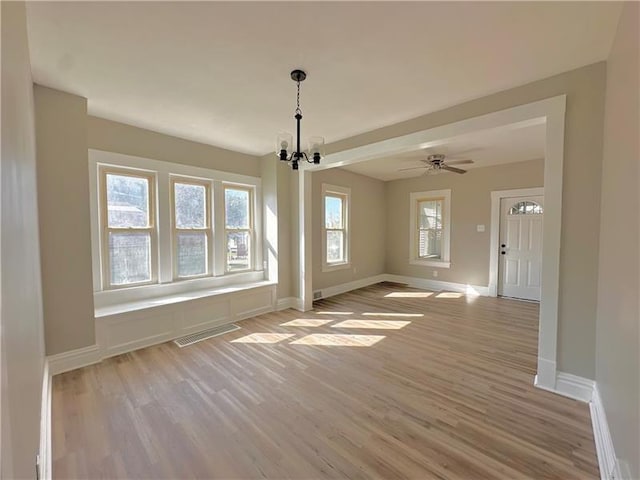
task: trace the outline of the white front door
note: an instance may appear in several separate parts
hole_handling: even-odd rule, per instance
[[[537,196],[527,197],[505,198],[501,199],[499,268],[498,283],[498,295],[540,301],[542,243],[543,196]]]

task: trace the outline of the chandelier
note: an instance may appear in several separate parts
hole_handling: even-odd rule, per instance
[[[302,111],[300,107],[300,83],[306,79],[306,74],[303,70],[296,69],[291,72],[291,77],[297,84],[297,106],[294,117],[296,120],[296,148],[290,154],[288,150],[293,149],[293,139],[291,134],[287,133],[280,133],[277,138],[276,153],[281,161],[291,162],[292,170],[299,170],[299,162],[304,160],[310,163],[319,164],[324,152],[324,137],[310,137],[308,143],[308,151],[301,151],[301,127]]]

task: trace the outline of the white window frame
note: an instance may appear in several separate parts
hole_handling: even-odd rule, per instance
[[[322,271],[325,272],[350,268],[351,264],[351,241],[350,228],[351,220],[350,216],[351,212],[351,188],[333,185],[323,183],[321,193],[321,220],[322,242]],[[326,229],[325,208],[325,198],[328,196],[341,197],[343,200],[343,229],[337,229],[344,231],[344,261],[338,262],[327,262],[327,233],[330,229]]]
[[[213,252],[214,248],[213,233],[213,216],[211,196],[212,184],[210,180],[188,177],[177,175],[170,175],[171,222],[172,230],[172,243],[173,275],[174,281],[179,281],[212,276],[214,271],[213,266]],[[177,182],[179,184],[201,186],[205,188],[205,226],[201,228],[178,228],[176,225],[176,215],[175,186]],[[180,276],[178,269],[178,233],[200,232],[205,233],[207,242],[207,252],[206,273],[198,275]]]
[[[156,176],[154,172],[130,168],[106,166],[100,166],[98,170],[99,180],[99,197],[100,211],[99,220],[101,236],[101,253],[100,257],[103,289],[108,290],[122,289],[153,284],[158,282],[158,235],[156,211]],[[125,176],[144,179],[148,182],[148,211],[149,223],[148,227],[110,227],[108,223],[107,175]],[[141,282],[134,282],[126,284],[111,284],[111,272],[109,248],[109,237],[110,233],[130,234],[145,233],[150,233],[150,280]]]
[[[96,309],[104,307],[171,295],[184,294],[195,291],[222,288],[234,285],[252,284],[266,280],[263,262],[262,194],[260,178],[181,164],[98,150],[89,149],[89,179],[94,303]],[[105,288],[102,250],[105,243],[101,232],[100,211],[102,202],[99,197],[99,171],[102,167],[154,173],[156,181],[154,188],[156,226],[157,230],[157,283],[139,284],[113,289]],[[174,278],[171,188],[171,176],[198,179],[211,182],[211,194],[213,265],[212,276],[178,279]],[[251,269],[227,274],[224,260],[226,248],[224,235],[217,235],[216,232],[224,232],[223,187],[226,182],[252,189],[252,207],[254,225],[253,240],[253,256],[251,260]]]
[[[451,212],[451,189],[444,189],[442,190],[436,190],[410,193],[410,228],[409,263],[413,265],[428,266],[442,268],[450,268],[450,246]],[[443,200],[442,219],[443,224],[442,235],[442,253],[440,259],[419,258],[419,238],[418,203],[422,201],[430,201]]]
[[[249,186],[245,185],[229,183],[223,183],[223,197],[225,203],[222,210],[224,213],[224,245],[225,267],[225,273],[229,275],[247,271],[252,269],[252,265],[255,247],[254,242],[255,223],[254,216],[254,198],[255,194],[254,189]],[[227,227],[226,214],[226,190],[232,190],[247,191],[249,199],[249,217],[248,228],[231,228]],[[238,270],[230,270],[228,262],[227,242],[229,233],[237,233],[239,232],[247,232],[249,236],[248,262],[249,268]]]

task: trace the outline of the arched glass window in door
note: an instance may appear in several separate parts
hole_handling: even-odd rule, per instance
[[[532,201],[521,201],[511,207],[509,211],[509,215],[519,215],[542,214],[543,212],[543,207],[537,203]]]

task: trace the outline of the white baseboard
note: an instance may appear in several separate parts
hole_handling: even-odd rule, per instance
[[[52,461],[51,438],[51,407],[52,385],[52,376],[50,372],[49,363],[45,357],[43,372],[43,380],[41,406],[40,440],[39,455],[39,470],[41,479],[48,480],[52,478]]]
[[[381,274],[329,287],[315,290],[314,293],[320,292],[320,297],[313,299],[327,298],[361,288],[385,281],[406,284],[411,287],[437,291],[444,290],[459,292],[471,295],[489,296],[489,292],[488,287],[484,286],[469,285],[428,279],[390,274]]]
[[[441,290],[445,290],[464,293],[470,295],[489,296],[489,288],[485,286],[472,285],[450,282],[414,277],[390,274],[383,275],[385,281],[407,284],[411,287],[438,291]]]
[[[616,457],[612,440],[600,394],[596,381],[563,372],[557,372],[554,385],[540,384],[538,375],[535,382],[536,387],[576,400],[584,402],[589,404],[593,431],[600,473],[601,480],[631,480],[628,465]]]
[[[281,298],[277,300],[276,306],[276,310],[279,311],[285,310],[291,308],[296,309],[298,306],[298,301],[299,299],[295,297],[284,297],[286,298]]]
[[[329,287],[315,290],[313,293],[320,292],[320,297],[313,299],[315,300],[327,298],[344,293],[361,288],[385,281],[387,276],[385,273],[380,275],[377,275]]]
[[[600,472],[601,480],[631,480],[628,464],[618,460],[616,456],[604,408],[597,384],[594,384],[592,399],[590,403],[591,416],[595,442]]]
[[[538,388],[583,402],[588,403],[592,401],[595,385],[595,381],[586,378],[563,372],[558,372],[554,381],[544,383],[540,382],[541,376],[537,374],[534,380],[534,385]]]
[[[596,384],[590,408],[592,424],[601,478],[603,480],[612,480],[617,464],[606,416],[597,385]]]
[[[48,366],[50,375],[52,376],[99,362],[101,359],[101,353],[98,345],[93,345],[86,347],[62,353],[53,355],[47,357]]]
[[[588,379],[563,372],[558,372],[557,376],[555,389],[558,394],[587,403],[592,401],[595,385],[595,381]]]

